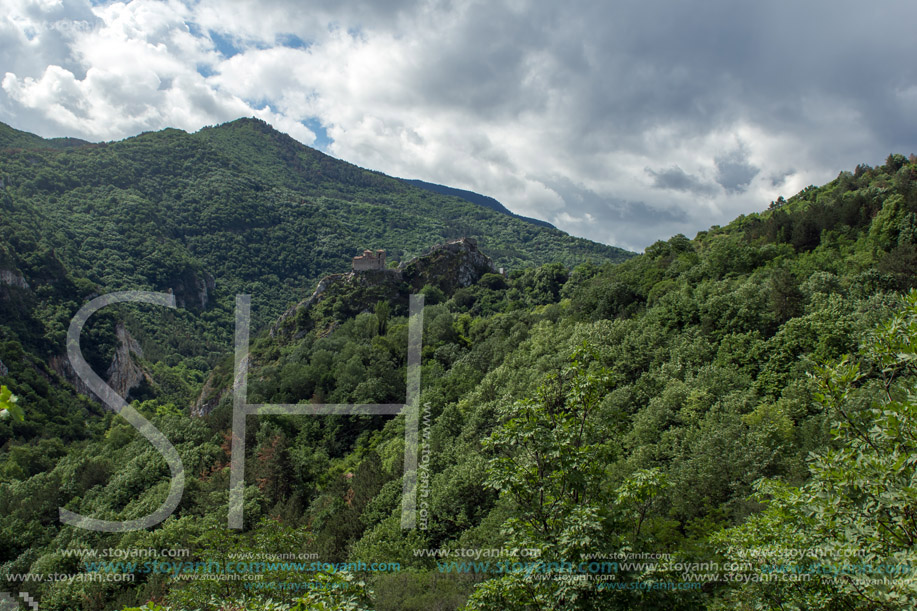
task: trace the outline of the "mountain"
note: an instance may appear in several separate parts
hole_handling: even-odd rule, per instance
[[[65,332],[75,311],[89,296],[119,290],[172,291],[180,309],[167,313],[135,307],[120,308],[138,324],[121,341],[112,330],[99,326],[98,345],[90,344],[88,357],[97,370],[106,371],[123,343],[137,340],[148,360],[178,354],[199,373],[227,351],[231,339],[233,296],[239,293],[253,294],[255,326],[263,325],[306,296],[321,276],[348,271],[352,257],[366,248],[385,248],[391,261],[405,261],[446,240],[469,236],[500,266],[510,270],[557,260],[571,266],[584,261],[621,261],[634,254],[532,224],[468,202],[410,186],[404,182],[327,156],[298,142],[256,119],[243,119],[190,134],[174,129],[146,133],[119,142],[92,144],[73,139],[44,139],[0,124],[0,287],[10,307],[4,318],[5,338],[17,341],[73,381],[63,356]],[[156,375],[137,376],[136,372],[127,378],[155,383]],[[140,388],[132,396],[145,396]]]
[[[45,139],[33,134],[14,129],[6,124],[0,123],[0,149],[12,149],[16,148],[33,149],[49,148],[58,149],[67,149],[80,147],[90,145],[90,142],[75,138],[59,138]]]
[[[35,140],[2,151],[0,206],[0,383],[16,396],[25,419],[0,418],[0,593],[25,593],[47,610],[315,609],[391,610],[640,609],[831,608],[900,608],[916,595],[910,574],[863,580],[865,564],[897,567],[913,555],[914,389],[917,384],[917,158],[891,154],[882,166],[858,168],[695,237],[673,236],[618,264],[611,251],[458,199],[430,193],[303,148],[259,122],[242,121],[189,134],[170,129],[115,143],[58,149]],[[171,442],[184,467],[185,491],[173,514],[150,529],[102,533],[60,522],[60,509],[104,520],[139,520],[163,504],[171,487],[170,462],[127,421],[74,392],[61,358],[70,317],[93,296],[118,288],[170,289],[182,308],[116,307],[92,315],[80,344],[94,369],[131,392],[132,406]],[[246,403],[298,407],[238,417],[231,389],[242,388],[231,349],[235,293],[250,292],[257,322],[250,338]],[[398,265],[352,273],[348,259],[361,248],[385,248]],[[342,405],[398,406],[419,399],[402,415],[321,410]],[[241,503],[230,502],[233,458],[245,462]],[[408,295],[424,295],[422,317],[409,318]],[[466,223],[478,238],[445,230],[451,221]],[[719,572],[685,573],[686,569],[730,566],[729,582]],[[238,509],[244,516],[242,529],[227,528],[227,515]],[[806,574],[807,579],[773,579],[776,570]],[[87,579],[51,580],[42,576],[80,573]]]
[[[791,581],[754,584],[755,564],[746,584],[722,584],[712,576],[694,578],[703,588],[622,588],[612,596],[585,577],[610,572],[619,583],[645,584],[644,572],[610,568],[576,572],[583,580],[541,580],[534,594],[524,577],[487,572],[463,559],[464,550],[533,549],[546,564],[569,562],[568,558],[621,558],[630,553],[671,554],[687,563],[742,561],[772,549],[776,563],[789,536],[839,545],[870,530],[853,521],[849,532],[811,520],[811,514],[755,492],[765,482],[779,492],[805,485],[821,463],[830,481],[850,481],[863,466],[842,460],[810,461],[841,442],[831,431],[843,426],[845,413],[832,408],[818,381],[845,369],[817,367],[852,354],[864,377],[849,379],[852,409],[885,400],[886,410],[858,410],[854,425],[869,417],[877,440],[900,434],[880,424],[910,413],[914,403],[899,404],[917,379],[913,363],[917,294],[902,296],[917,285],[917,160],[894,155],[878,168],[864,166],[719,228],[660,241],[622,264],[563,266],[551,263],[499,276],[482,264],[467,283],[455,282],[461,263],[476,255],[472,245],[445,245],[411,262],[417,275],[391,270],[331,275],[252,342],[248,392],[252,403],[399,403],[406,397],[407,295],[420,287],[427,300],[423,321],[419,502],[426,512],[417,529],[402,529],[406,424],[402,418],[355,416],[259,418],[246,463],[252,465],[251,495],[271,519],[251,527],[255,538],[285,527],[309,552],[351,563],[398,562],[397,575],[355,571],[373,589],[357,593],[358,609],[470,609],[526,609],[527,596],[540,596],[537,608],[580,609],[725,609],[784,597],[807,609],[827,600],[839,608],[871,608],[871,597],[896,597],[896,590],[850,591],[829,576],[808,590]],[[805,495],[835,512],[880,510],[906,516],[896,497],[862,498],[858,488],[825,487]],[[228,424],[231,412],[232,362],[216,367],[203,403],[207,421]],[[904,496],[916,466],[899,479],[873,473]],[[881,442],[884,464],[901,466],[899,448]],[[174,610],[189,590],[177,582],[170,596]],[[885,361],[870,360],[873,345],[883,348]],[[692,581],[677,571],[666,578]],[[852,447],[866,446],[853,434]]]
[[[476,193],[471,191],[459,189],[415,179],[402,179],[407,183],[426,190],[444,195],[454,196],[459,198],[525,221],[542,227],[555,228],[552,224],[542,220],[527,217],[515,214],[494,198]]]

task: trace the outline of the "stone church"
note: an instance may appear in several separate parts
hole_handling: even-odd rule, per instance
[[[359,256],[353,258],[352,267],[353,271],[380,270],[385,268],[386,254],[384,250],[364,250],[363,255]]]

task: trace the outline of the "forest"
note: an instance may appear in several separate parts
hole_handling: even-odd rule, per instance
[[[258,122],[244,121],[189,134],[170,130],[106,145],[32,140],[11,130],[0,132],[0,272],[0,410],[0,591],[30,594],[43,610],[340,609],[362,610],[647,609],[902,609],[917,597],[913,571],[917,535],[917,369],[917,158],[891,154],[881,166],[862,165],[722,227],[658,242],[634,256],[338,162],[289,142]],[[93,317],[83,336],[83,354],[97,372],[105,372],[119,353],[119,324],[143,347],[127,354],[142,374],[126,399],[172,443],[185,467],[184,492],[175,512],[153,528],[123,532],[92,531],[61,523],[58,508],[105,520],[134,520],[159,508],[169,491],[169,468],[161,453],[130,424],[75,387],[62,360],[70,318],[86,301],[107,291],[171,289],[180,307],[116,306]],[[252,415],[246,420],[243,529],[228,528],[234,413],[233,296],[252,294],[253,327],[247,393],[250,404],[402,404],[408,390],[409,294],[423,295],[416,525],[403,528],[406,415]],[[321,277],[347,272],[347,259],[365,247],[387,248],[392,259],[416,266],[393,281],[339,282],[308,300]],[[432,246],[467,235],[494,264],[467,282],[433,264]]]

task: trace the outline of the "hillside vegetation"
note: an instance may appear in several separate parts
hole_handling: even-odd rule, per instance
[[[130,392],[134,399],[158,398],[184,406],[192,403],[209,368],[231,349],[234,295],[253,294],[254,325],[261,328],[308,294],[323,275],[349,271],[351,258],[366,248],[386,248],[390,262],[407,261],[438,242],[465,236],[476,239],[498,265],[510,269],[558,261],[568,264],[624,260],[633,254],[534,225],[456,198],[438,195],[324,155],[254,119],[243,119],[190,134],[172,128],[112,143],[92,144],[72,139],[45,140],[0,124],[0,360],[31,380],[36,369],[47,382],[57,374],[76,382],[65,360],[65,337],[72,316],[92,296],[126,289],[174,293],[177,310],[136,306],[110,307],[92,318],[84,336],[83,350],[96,371],[107,372],[119,345],[114,322],[125,320],[143,350],[145,379]],[[52,426],[55,437],[82,426],[83,412],[61,412],[57,399],[34,416],[33,427]],[[34,356],[37,360],[20,371],[15,364]],[[66,422],[58,431],[53,421]]]
[[[43,365],[31,351],[19,361],[0,353],[10,372],[0,380],[20,397],[26,421],[0,423],[3,445],[0,491],[0,590],[29,591],[48,609],[394,609],[897,609],[916,596],[912,580],[863,581],[865,565],[914,566],[914,348],[917,337],[917,263],[917,160],[892,154],[880,167],[863,166],[720,228],[658,242],[624,263],[549,261],[476,276],[470,284],[435,282],[420,269],[421,286],[337,282],[322,303],[290,309],[274,326],[253,336],[248,391],[249,403],[399,403],[405,400],[408,332],[404,298],[414,291],[424,294],[418,504],[424,510],[415,528],[401,528],[405,445],[404,416],[249,416],[243,531],[227,530],[233,363],[218,355],[183,377],[163,358],[190,395],[207,378],[213,410],[192,418],[163,392],[135,403],[172,442],[183,459],[188,482],[178,511],[150,531],[98,533],[60,525],[57,507],[103,519],[129,519],[148,514],[166,498],[168,467],[157,451],[117,415],[95,413],[76,437],[62,440],[70,413],[96,409],[45,380]],[[297,557],[338,564],[313,567],[269,564],[254,568],[264,585],[204,577],[194,565],[164,572],[79,558],[71,549],[188,549],[187,562],[218,563],[223,571],[243,553],[256,560]],[[24,583],[8,576],[29,573],[134,574],[132,583],[87,581]],[[35,258],[29,273],[81,257],[78,244]],[[354,193],[344,183],[321,209],[340,223]],[[322,157],[301,176],[277,178],[276,189],[309,189],[308,177],[322,174]],[[203,278],[211,261],[202,254],[174,273]],[[60,301],[93,292],[86,280],[70,276]],[[168,133],[142,136],[135,145],[167,138],[192,143],[195,137]],[[759,580],[780,571],[815,576],[807,580]],[[589,572],[578,567],[598,559],[621,564]],[[38,417],[57,423],[57,428],[27,430]],[[508,550],[501,556],[466,556],[468,550]],[[229,138],[233,132],[218,127],[200,138]],[[194,177],[201,161],[174,162]],[[226,320],[213,317],[213,328],[227,334]],[[304,291],[285,302],[285,310],[312,291]],[[833,566],[834,573],[816,573],[815,563]],[[284,259],[286,246],[270,251],[274,260]],[[26,334],[32,322],[22,318],[17,333]],[[250,151],[235,150],[240,168]],[[187,232],[207,217],[188,218]],[[603,574],[621,587],[600,586]],[[246,210],[244,198],[226,210]],[[11,287],[8,298],[28,299]],[[57,206],[77,205],[60,195]],[[258,126],[241,124],[246,137]]]

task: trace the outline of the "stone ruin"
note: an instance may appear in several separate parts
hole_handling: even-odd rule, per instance
[[[353,258],[352,267],[353,271],[357,271],[378,270],[385,269],[386,254],[384,250],[364,250],[363,255],[359,256]]]

